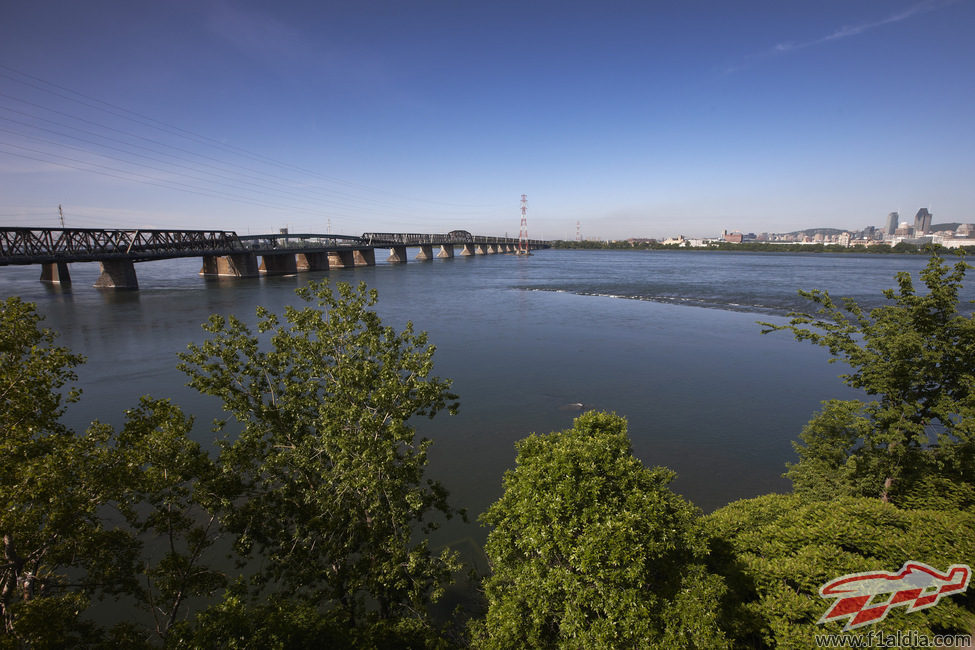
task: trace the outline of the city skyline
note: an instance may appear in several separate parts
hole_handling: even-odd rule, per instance
[[[0,38],[0,220],[7,225],[58,226],[57,204],[63,204],[67,226],[235,228],[239,231],[445,231],[458,228],[489,234],[518,233],[521,194],[527,194],[529,236],[572,240],[579,220],[583,238],[710,236],[722,231],[787,232],[815,227],[884,226],[889,212],[908,220],[923,206],[940,222],[975,222],[973,79],[969,68],[975,54],[969,35],[975,12],[970,1],[777,3],[600,3],[300,2],[272,8],[253,2],[210,1],[138,5],[111,0],[93,3],[18,3],[6,8]]]

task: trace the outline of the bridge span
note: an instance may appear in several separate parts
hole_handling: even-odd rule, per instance
[[[187,257],[203,257],[201,276],[240,278],[375,265],[375,249],[390,249],[389,263],[407,262],[407,247],[420,248],[416,260],[432,260],[435,255],[439,258],[453,258],[457,247],[461,247],[460,255],[516,253],[519,245],[518,238],[478,236],[462,230],[441,234],[399,233],[364,233],[360,236],[329,234],[296,234],[286,233],[239,236],[236,232],[214,230],[82,229],[17,227],[0,229],[0,266],[41,264],[41,282],[70,284],[69,263],[99,261],[102,271],[94,287],[117,289],[138,289],[134,264],[140,262]],[[551,247],[545,240],[528,240],[528,250]]]

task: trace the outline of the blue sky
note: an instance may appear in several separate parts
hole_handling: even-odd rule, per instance
[[[768,2],[474,2],[470,1],[234,2],[228,0],[110,1],[6,2],[0,10],[0,224],[57,226],[57,204],[63,204],[67,226],[227,228],[256,234],[287,226],[294,232],[420,231],[436,233],[460,227],[483,234],[518,234],[521,193],[528,194],[530,235],[574,238],[578,220],[584,237],[714,235],[723,229],[778,232],[816,226],[851,228],[882,224],[890,210],[909,220],[920,207],[931,208],[936,221],[975,222],[975,8],[973,0]]]

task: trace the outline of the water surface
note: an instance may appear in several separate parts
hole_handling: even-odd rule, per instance
[[[187,259],[137,264],[141,289],[135,293],[92,289],[98,264],[72,264],[73,286],[64,290],[39,284],[40,267],[0,267],[0,293],[34,301],[65,344],[89,357],[79,374],[85,397],[69,413],[70,423],[79,429],[95,417],[116,424],[142,394],[172,398],[197,416],[196,437],[210,442],[209,422],[220,415],[218,404],[189,390],[176,366],[176,354],[204,337],[200,325],[210,313],[236,314],[252,321],[257,304],[276,310],[298,302],[292,290],[312,280],[364,282],[380,291],[379,313],[397,328],[412,320],[437,345],[436,374],[452,378],[461,402],[460,415],[418,422],[420,434],[434,439],[431,472],[445,483],[457,505],[479,514],[500,495],[502,474],[514,464],[514,442],[533,432],[547,432],[571,426],[575,403],[627,416],[635,451],[648,464],[667,465],[679,473],[673,487],[707,511],[739,498],[789,489],[781,474],[794,455],[791,443],[823,399],[850,397],[853,393],[836,378],[842,367],[828,364],[826,351],[793,341],[785,332],[762,336],[756,320],[783,322],[788,311],[805,307],[795,290],[821,288],[877,306],[897,271],[919,272],[927,260],[913,256],[631,251],[540,251],[527,259],[502,254],[417,263],[411,263],[244,280],[206,280],[198,276],[200,260]],[[452,526],[445,535],[482,541],[485,531],[476,523]]]

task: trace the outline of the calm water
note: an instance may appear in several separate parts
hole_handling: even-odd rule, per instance
[[[447,485],[455,504],[477,515],[500,495],[502,473],[514,463],[514,442],[530,434],[567,428],[576,414],[570,404],[614,411],[628,417],[635,452],[647,463],[671,466],[679,475],[673,487],[707,511],[737,499],[790,487],[781,476],[786,462],[795,459],[791,444],[821,400],[852,396],[836,377],[843,368],[828,364],[825,350],[794,342],[784,333],[761,336],[757,320],[783,321],[788,310],[804,307],[795,290],[822,288],[878,305],[881,289],[893,286],[896,271],[918,272],[926,262],[922,257],[683,252],[541,251],[531,257],[483,256],[260,279],[208,281],[198,277],[199,259],[138,264],[139,292],[102,292],[91,287],[98,273],[98,264],[72,264],[73,285],[67,292],[38,283],[39,267],[0,267],[0,293],[35,301],[64,344],[89,356],[79,375],[85,396],[69,413],[71,424],[79,429],[94,418],[120,424],[122,411],[144,394],[171,398],[197,417],[197,437],[210,441],[209,422],[219,415],[219,405],[186,389],[175,357],[189,342],[203,340],[200,325],[210,313],[235,314],[252,320],[257,304],[277,310],[297,302],[292,290],[312,279],[365,282],[380,292],[379,312],[387,322],[400,327],[410,319],[437,344],[436,371],[452,379],[462,402],[459,416],[420,422],[420,434],[434,439],[431,472]],[[486,533],[477,523],[453,526],[445,535],[479,544]]]

